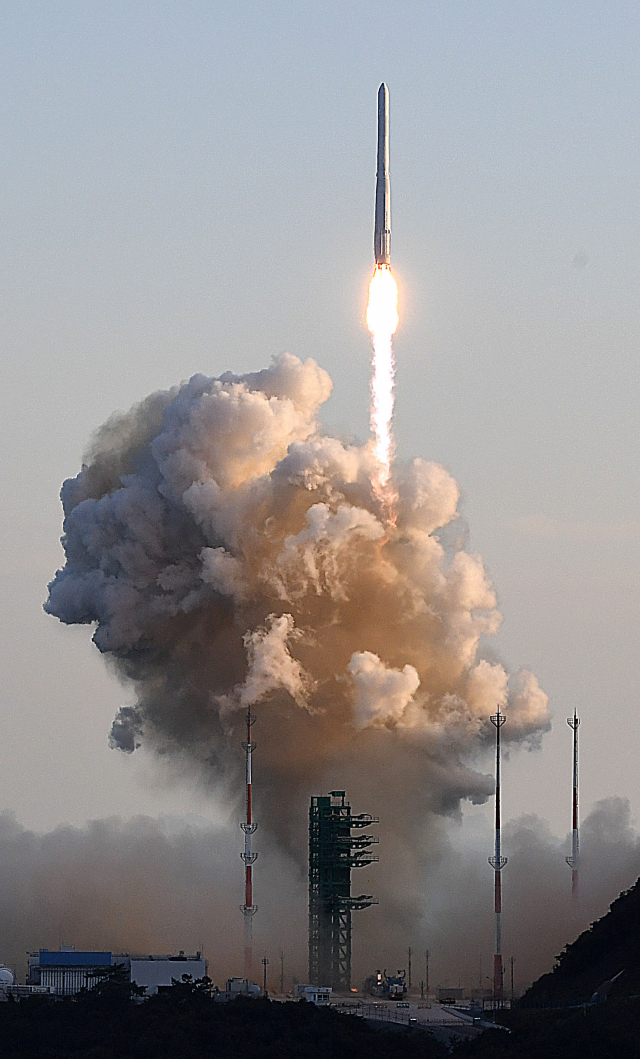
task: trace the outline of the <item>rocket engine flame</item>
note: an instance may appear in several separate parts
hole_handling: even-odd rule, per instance
[[[390,484],[393,449],[392,421],[394,402],[394,363],[392,339],[398,324],[398,287],[389,265],[377,265],[370,283],[366,320],[373,342],[373,374],[371,384],[372,399],[370,417],[371,428],[375,438],[374,449],[377,465],[372,482],[376,495],[385,509],[389,521],[395,522],[394,509],[396,497]]]
[[[369,292],[369,300],[366,313],[367,326],[372,334],[388,335],[389,339],[395,333],[399,320],[397,303],[398,299],[398,291],[397,284],[389,266],[381,265],[376,267],[370,283]]]

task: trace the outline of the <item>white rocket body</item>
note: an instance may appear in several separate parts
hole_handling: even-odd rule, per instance
[[[374,255],[376,266],[390,265],[391,233],[390,186],[389,167],[389,95],[386,83],[381,83],[378,93],[378,127],[376,184],[374,230]]]

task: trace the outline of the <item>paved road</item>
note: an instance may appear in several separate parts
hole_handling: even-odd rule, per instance
[[[336,998],[332,1003],[333,1007],[346,1013],[356,1014],[372,1022],[385,1022],[408,1026],[410,1021],[415,1019],[417,1025],[430,1030],[440,1039],[449,1039],[453,1036],[474,1036],[486,1028],[487,1024],[476,1025],[467,1014],[458,1012],[454,1009],[437,1003],[414,999],[409,1001],[409,1007],[398,1007],[396,1002],[368,998],[340,1000]]]

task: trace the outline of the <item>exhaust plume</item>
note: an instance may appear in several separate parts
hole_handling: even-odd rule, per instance
[[[207,378],[201,375],[170,391],[154,394],[127,414],[116,416],[99,430],[80,473],[63,484],[65,564],[51,584],[45,610],[64,622],[92,624],[96,644],[136,695],[116,716],[110,737],[114,746],[129,752],[141,744],[176,761],[223,798],[242,798],[241,732],[246,706],[257,704],[260,767],[255,792],[260,821],[302,865],[306,860],[306,817],[309,795],[333,788],[347,789],[355,809],[381,815],[385,870],[376,870],[374,885],[403,916],[414,917],[424,900],[424,859],[428,857],[432,814],[456,814],[462,800],[483,801],[493,792],[491,779],[473,769],[474,758],[490,743],[488,719],[498,704],[508,712],[504,740],[533,746],[549,726],[547,698],[531,672],[509,677],[502,666],[482,656],[481,643],[500,628],[495,595],[480,557],[447,543],[440,532],[458,518],[458,486],[441,466],[418,459],[394,467],[395,522],[386,517],[378,446],[347,444],[320,431],[316,417],[333,384],[316,362],[284,354],[261,372]]]
[[[390,523],[395,521],[394,507],[396,496],[390,482],[393,450],[392,422],[394,402],[394,376],[395,372],[392,339],[398,324],[398,291],[396,282],[389,265],[378,265],[373,274],[369,289],[369,298],[366,314],[367,326],[372,335],[373,347],[373,373],[371,383],[372,400],[370,417],[371,429],[375,439],[374,452],[377,463],[372,480],[376,496],[388,509],[387,513]]]

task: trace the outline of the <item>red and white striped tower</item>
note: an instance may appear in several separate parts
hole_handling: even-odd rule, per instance
[[[573,781],[572,804],[572,855],[566,858],[567,864],[572,868],[572,900],[574,912],[577,912],[579,896],[578,878],[579,864],[579,836],[578,813],[578,729],[580,722],[575,707],[573,718],[568,718],[567,722],[573,731]]]
[[[259,855],[251,850],[251,838],[257,827],[252,818],[252,771],[251,767],[252,753],[255,748],[251,741],[251,728],[255,721],[249,706],[246,719],[247,731],[246,741],[242,744],[246,754],[246,821],[240,825],[245,835],[245,844],[244,851],[241,855],[245,865],[245,904],[239,907],[244,916],[244,975],[247,980],[251,980],[253,975],[253,917],[258,909],[253,903],[253,888],[252,867]]]
[[[501,925],[502,898],[501,885],[501,871],[508,860],[501,855],[501,813],[500,790],[500,730],[506,720],[498,705],[496,715],[489,717],[496,729],[496,775],[495,798],[495,843],[494,856],[488,859],[490,864],[494,869],[495,878],[494,893],[495,928],[495,944],[493,986],[494,998],[502,1001],[503,993],[503,975]]]

